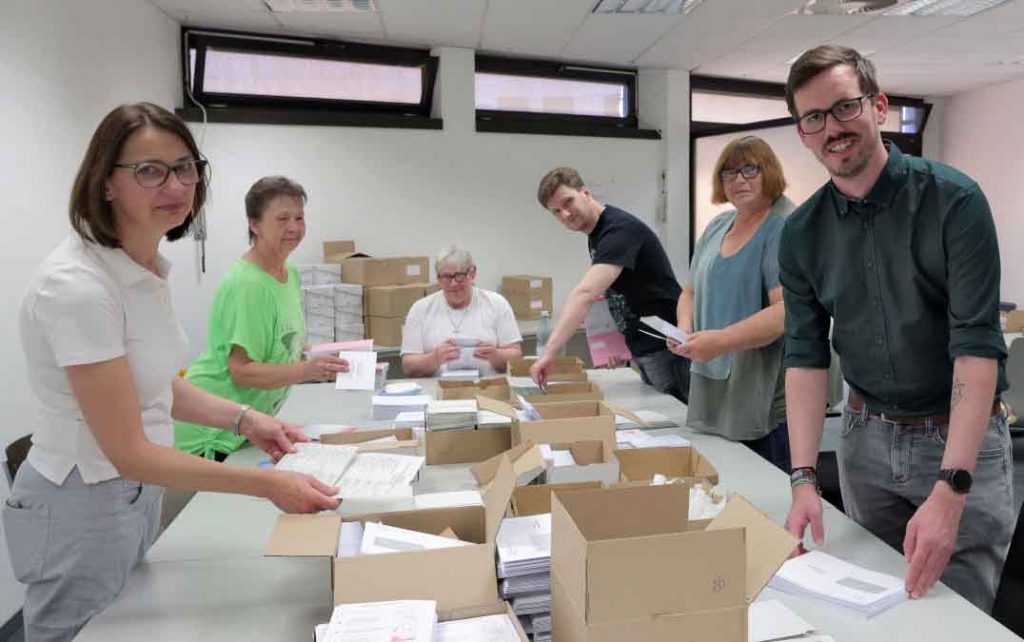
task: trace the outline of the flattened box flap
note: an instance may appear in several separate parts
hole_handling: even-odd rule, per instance
[[[509,449],[512,444],[511,430],[507,427],[480,430],[427,431],[425,435],[425,448],[426,464],[431,465],[471,463],[484,461]]]
[[[776,524],[741,495],[732,495],[725,508],[707,527],[707,531],[741,528],[746,529],[746,601],[752,602],[797,545],[799,540],[787,531]]]
[[[512,465],[506,456],[502,456],[500,460],[492,482],[481,491],[483,498],[486,515],[486,527],[487,543],[494,543],[502,520],[508,508],[515,485],[515,478]]]
[[[528,442],[514,446],[510,449],[485,461],[478,463],[471,467],[471,471],[479,486],[484,486],[493,481],[501,458],[506,456],[512,463],[514,475],[518,486],[521,477],[544,471],[545,464],[540,450],[533,444]]]
[[[477,395],[478,407],[481,410],[486,410],[509,418],[515,421],[518,416],[514,407],[510,404],[504,401],[481,395]]]
[[[332,557],[336,556],[342,518],[336,513],[323,513],[306,515],[292,514],[283,514],[279,516],[270,535],[265,553],[266,556],[325,557]]]
[[[352,432],[338,433],[326,433],[321,436],[320,440],[322,444],[341,445],[356,444],[374,440],[393,436],[400,441],[407,441],[416,439],[415,433],[409,428],[397,428],[393,429],[385,429],[357,430]]]
[[[567,445],[577,441],[599,440],[608,445],[609,449],[614,450],[616,445],[614,418],[610,414],[600,416],[570,418],[520,422],[514,426],[514,441],[521,442],[530,441],[537,444]]]

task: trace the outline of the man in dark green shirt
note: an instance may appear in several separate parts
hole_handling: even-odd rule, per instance
[[[824,417],[829,332],[850,389],[838,454],[843,501],[849,515],[906,556],[909,564],[905,587],[912,598],[921,597],[939,579],[984,610],[989,611],[1013,527],[1012,462],[1007,424],[997,399],[1006,386],[1004,367],[1006,352],[998,318],[999,256],[994,224],[984,194],[973,180],[946,165],[906,155],[881,141],[880,128],[888,114],[888,100],[878,87],[872,63],[850,48],[825,46],[805,52],[792,66],[785,93],[801,139],[833,177],[789,217],[780,244],[780,271],[786,310],[786,391],[793,466],[792,503],[786,526],[800,538],[809,523],[815,542],[823,542],[820,498],[815,491],[817,459]]]

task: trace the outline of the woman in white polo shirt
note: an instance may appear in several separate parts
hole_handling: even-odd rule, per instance
[[[449,370],[476,369],[481,377],[505,371],[508,360],[522,357],[522,338],[511,307],[507,300],[498,293],[475,287],[476,267],[469,252],[450,245],[440,253],[435,262],[436,275],[441,290],[418,301],[411,307],[404,324],[401,352],[404,374],[413,377],[431,377]]]
[[[27,640],[67,640],[116,597],[135,563],[139,561],[158,533],[162,486],[263,496],[287,512],[313,512],[336,507],[335,490],[305,476],[265,469],[230,467],[173,450],[173,417],[238,432],[276,459],[304,437],[298,428],[200,390],[176,375],[185,362],[185,338],[171,303],[167,277],[169,265],[157,250],[162,237],[173,241],[185,236],[203,205],[207,190],[205,165],[191,133],[180,119],[156,105],[142,103],[115,108],[97,127],[73,185],[69,211],[74,232],[48,256],[32,279],[20,311],[20,332],[30,386],[40,402],[33,424],[33,445],[18,472],[2,514],[12,567],[18,580],[28,585],[23,612]]]

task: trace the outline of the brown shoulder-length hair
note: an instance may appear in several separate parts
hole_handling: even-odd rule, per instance
[[[119,106],[106,115],[94,133],[79,169],[72,189],[69,207],[69,214],[72,227],[84,241],[97,243],[106,247],[117,248],[121,244],[112,207],[105,197],[105,182],[113,172],[125,142],[131,134],[147,126],[156,127],[177,135],[185,144],[197,160],[203,158],[189,129],[180,118],[163,108],[152,103],[142,102]],[[202,210],[207,196],[208,178],[204,173],[196,186],[192,210],[183,223],[167,232],[166,239],[176,241],[189,233],[197,216]]]
[[[780,162],[770,146],[762,139],[756,136],[745,136],[729,142],[721,153],[715,165],[712,177],[713,183],[712,203],[717,205],[727,202],[721,173],[726,166],[741,163],[751,163],[759,166],[762,179],[762,190],[767,198],[773,202],[782,195],[787,185]]]

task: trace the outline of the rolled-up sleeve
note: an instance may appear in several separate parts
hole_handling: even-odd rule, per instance
[[[796,238],[789,224],[783,230],[779,246],[779,278],[783,287],[785,311],[785,336],[784,367],[825,369],[829,367],[831,354],[828,343],[829,315],[817,298],[806,270],[796,253],[801,239]]]
[[[998,314],[1000,275],[999,249],[995,227],[987,200],[978,185],[963,190],[963,194],[953,202],[945,220],[943,235],[946,253],[948,284],[949,355],[951,359],[965,355],[999,359],[1005,357],[1006,351]]]

